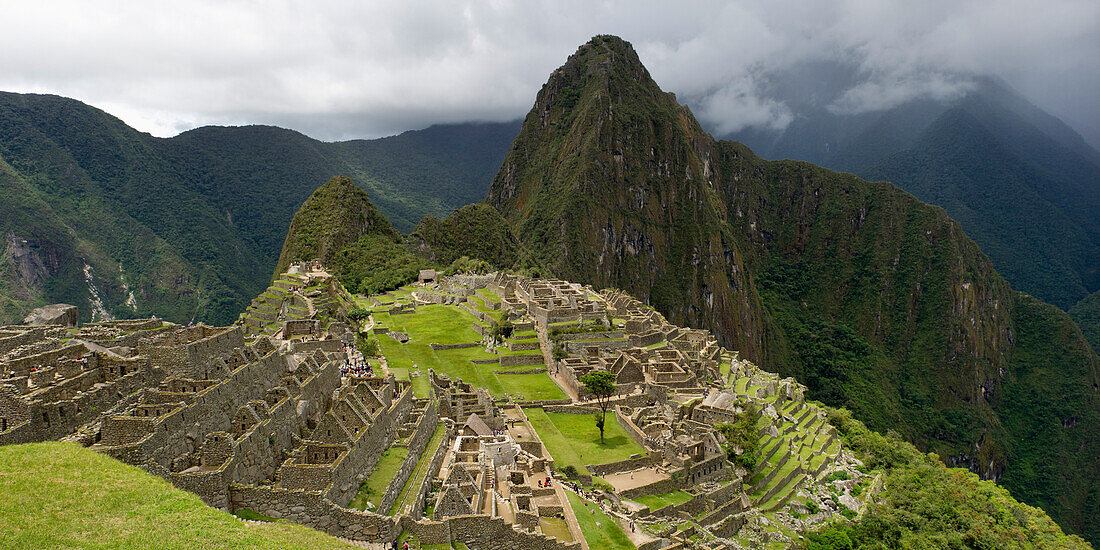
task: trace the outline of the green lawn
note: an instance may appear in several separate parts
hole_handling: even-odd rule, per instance
[[[175,488],[163,479],[72,443],[48,442],[0,447],[0,527],[0,549],[78,548],[97,549],[139,549],[154,548],[177,549],[207,548],[224,549],[322,549],[350,548],[347,544],[313,529],[286,521],[248,525],[228,513],[206,506],[196,495]]]
[[[353,500],[349,503],[348,508],[367,510],[367,502],[373,503],[371,510],[377,512],[383,495],[387,487],[396,475],[408,453],[408,448],[393,446],[384,451],[375,469],[368,478],[360,487]]]
[[[688,501],[693,497],[685,491],[676,490],[671,492],[658,495],[649,495],[632,499],[633,500],[647,506],[652,510],[657,510],[666,506],[674,505],[678,505]]]
[[[480,341],[480,337],[470,326],[476,320],[471,314],[457,306],[430,305],[418,307],[417,313],[391,316],[384,313],[375,313],[375,320],[393,329],[410,334],[410,341],[404,345],[387,336],[380,335],[378,339],[391,371],[400,379],[410,379],[409,372],[413,365],[417,366],[422,376],[411,378],[417,397],[429,397],[428,369],[484,388],[496,396],[511,394],[522,400],[564,399],[566,395],[546,374],[498,375],[493,371],[502,369],[498,364],[473,364],[471,359],[497,359],[496,355],[487,353],[480,347],[451,350],[431,350],[430,343],[450,344]]]
[[[601,445],[599,432],[595,425],[593,415],[585,414],[579,415],[559,413],[547,413],[540,408],[523,409],[537,433],[555,461],[555,468],[559,470],[568,465],[573,465],[580,473],[588,473],[585,464],[604,464],[628,459],[633,454],[646,452],[627,435],[616,421],[613,414],[609,414],[605,426],[605,443]]]
[[[590,503],[586,506],[585,502],[570,491],[566,491],[571,506],[577,519],[584,537],[588,544],[590,550],[628,550],[636,548],[616,522],[607,516],[594,504]],[[594,509],[594,514],[588,511]]]

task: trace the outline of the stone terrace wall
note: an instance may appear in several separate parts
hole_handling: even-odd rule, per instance
[[[416,430],[409,440],[408,447],[408,453],[401,467],[385,491],[378,509],[382,511],[389,511],[396,501],[407,481],[414,471],[432,436],[439,421],[438,409],[434,401],[431,401],[419,420]]]
[[[604,331],[602,332],[590,332],[568,333],[555,334],[551,331],[551,339],[558,341],[591,340],[595,339],[610,340],[619,340],[624,339],[623,331]]]
[[[614,410],[616,420],[624,430],[633,440],[644,448],[649,449],[649,438],[627,415],[623,413],[620,407],[616,406]]]
[[[470,342],[472,343],[446,344],[431,343],[430,348],[437,351],[446,350],[465,349],[479,347],[483,344],[476,342]]]
[[[380,410],[373,421],[357,439],[355,445],[332,469],[332,483],[325,496],[333,502],[345,505],[353,499],[360,485],[375,468],[383,453],[395,439],[397,428],[403,425],[413,404],[414,394],[411,384],[388,409]]]
[[[20,333],[0,338],[0,356],[6,354],[17,347],[33,343],[42,340],[45,335],[45,327],[26,328],[25,330],[20,326]]]
[[[422,517],[426,504],[426,498],[433,481],[434,476],[438,473],[444,459],[448,453],[455,435],[455,423],[448,419],[444,419],[445,431],[444,435],[434,454],[425,476],[417,490],[417,496],[409,513],[410,517]]]
[[[545,359],[543,354],[537,354],[518,355],[502,356],[500,358],[500,365],[503,367],[523,366],[544,364]]]
[[[421,544],[450,544],[454,542],[461,542],[480,550],[581,550],[580,542],[564,543],[553,537],[516,530],[512,525],[499,518],[495,518],[485,515],[467,515],[450,517],[440,522],[428,521],[414,521],[403,517],[399,526],[415,535]]]
[[[269,389],[283,384],[282,376],[286,371],[285,358],[272,352],[255,362],[246,364],[233,371],[227,379],[197,394],[191,406],[179,409],[162,417],[148,436],[135,443],[107,447],[101,450],[110,456],[125,462],[138,465],[151,461],[171,471],[174,458],[193,454],[202,443],[206,435],[212,432],[232,432],[231,419],[238,408],[252,400],[264,400]],[[313,400],[318,408],[339,385],[339,368],[334,364],[328,364],[304,384],[297,400]],[[110,433],[104,433],[106,442]]]
[[[397,519],[368,512],[347,509],[336,505],[317,491],[291,490],[235,484],[229,487],[231,510],[246,509],[275,518],[286,519],[320,530],[334,536],[361,541],[383,542],[395,539],[401,533],[397,528]]]
[[[658,461],[651,456],[645,456],[640,458],[630,459],[605,464],[595,465],[586,465],[586,467],[592,474],[601,476],[621,472],[654,466]]]

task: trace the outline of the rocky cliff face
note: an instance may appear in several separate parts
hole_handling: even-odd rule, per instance
[[[987,258],[942,209],[925,204],[888,183],[872,183],[802,162],[762,160],[741,144],[715,140],[701,129],[688,109],[657,87],[627,42],[603,35],[582,46],[543,86],[487,197],[513,226],[520,241],[558,276],[601,286],[621,287],[658,308],[673,322],[709,328],[751,360],[808,384],[815,398],[848,407],[878,430],[894,429],[927,450],[936,450],[950,463],[966,466],[991,479],[1003,475],[1035,425],[1014,424],[1011,433],[1001,422],[1007,394],[1040,390],[1020,385],[1025,354],[1016,352],[1015,293],[993,268]],[[1082,358],[1081,370],[1063,378],[1081,394],[1064,405],[1099,420],[1095,353]],[[1042,503],[1080,474],[1095,488],[1098,481],[1098,458],[1063,466],[1051,479],[1057,479],[1031,501]],[[1023,469],[1014,471],[1020,484],[1036,483],[1036,477]],[[1085,439],[1095,448],[1097,428],[1091,426]],[[1066,337],[1069,348],[1084,342],[1079,335]],[[1064,451],[1071,444],[1064,438],[1053,444]]]

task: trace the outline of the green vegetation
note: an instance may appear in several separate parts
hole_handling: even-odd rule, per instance
[[[429,473],[429,466],[435,453],[442,441],[445,431],[442,424],[438,424],[433,433],[413,472],[409,477],[389,513],[391,515],[403,514],[406,507],[412,505],[415,499],[413,491],[419,487]]]
[[[389,484],[393,480],[408,454],[408,447],[391,446],[384,451],[374,469],[348,505],[349,508],[361,510],[370,510],[381,513],[378,509],[385,491]]]
[[[293,131],[267,126],[203,127],[163,140],[130,128],[115,117],[74,100],[48,95],[0,93],[0,236],[12,231],[58,261],[45,282],[26,289],[9,265],[0,259],[0,324],[20,321],[30,306],[56,302],[78,304],[84,322],[90,319],[91,312],[80,260],[88,261],[107,309],[118,317],[157,315],[173,322],[203,321],[214,324],[229,324],[268,283],[294,212],[316,188],[336,175],[347,174],[371,193],[372,200],[400,231],[411,231],[424,215],[443,216],[462,206],[484,198],[486,183],[492,178],[518,129],[517,122],[444,125],[376,140],[324,143]],[[137,297],[137,312],[126,305],[129,287]]]
[[[355,242],[340,250],[332,262],[343,285],[351,291],[368,295],[397,288],[416,280],[419,270],[432,267],[412,253],[402,244],[393,241],[383,235],[364,235]]]
[[[600,433],[600,444],[604,443],[605,422],[607,409],[610,403],[610,398],[616,393],[615,377],[612,373],[603,371],[594,371],[583,375],[579,381],[583,384],[585,392],[589,393],[595,398],[600,409],[600,413],[595,416],[595,423]]]
[[[655,495],[648,495],[631,499],[650,508],[650,510],[657,510],[666,506],[673,506],[685,503],[691,499],[692,495],[686,492],[679,490],[667,493]]]
[[[850,524],[836,524],[808,536],[807,548],[820,549],[865,548],[1087,548],[1088,544],[1075,535],[1067,536],[1042,510],[1018,502],[1004,489],[963,469],[945,467],[934,455],[923,455],[910,444],[871,431],[844,410],[832,410],[828,419],[838,430],[846,446],[852,449],[874,473],[881,473],[885,488],[870,511]]]
[[[490,360],[498,358],[480,347],[437,351],[430,348],[431,343],[450,344],[475,342],[481,339],[471,327],[476,318],[460,307],[437,305],[418,306],[416,313],[391,316],[387,313],[374,312],[376,321],[392,329],[410,334],[410,341],[402,345],[388,336],[379,336],[378,340],[392,372],[400,379],[407,379],[414,365],[421,375],[411,379],[418,397],[427,397],[429,392],[427,376],[429,368],[441,374],[483,387],[496,396],[512,395],[521,400],[548,400],[565,398],[564,392],[544,373],[507,375],[494,373],[501,368],[499,364],[475,364],[471,360]]]
[[[598,506],[585,502],[570,491],[566,491],[570,503],[586,542],[591,550],[628,550],[636,548],[633,544],[615,521],[602,512]]]
[[[165,480],[96,452],[71,443],[47,443],[0,446],[0,491],[5,497],[0,504],[0,547],[16,549],[59,548],[145,549],[150,548],[297,549],[348,548],[347,544],[313,529],[288,522],[247,524],[227,513],[207,506],[195,495],[173,487]],[[240,511],[239,516],[248,519],[264,520],[259,514]]]
[[[1100,350],[1100,291],[1096,291],[1072,307],[1069,311],[1070,315],[1080,328],[1094,350]]]
[[[1100,215],[1100,194],[1094,190],[1100,181],[1100,167],[1063,146],[990,97],[976,94],[935,118],[905,148],[854,171],[864,177],[889,180],[927,203],[942,206],[965,230],[1013,287],[1034,295],[1065,310],[1100,287]]]
[[[341,283],[352,292],[372,294],[397,288],[416,279],[419,270],[430,266],[411,252],[402,243],[401,236],[369,200],[365,191],[355,186],[348,177],[334,177],[316,190],[294,215],[276,269],[277,274],[285,271],[292,262],[320,259],[327,268],[334,270]]]
[[[519,243],[510,226],[495,208],[483,203],[466,205],[442,220],[429,215],[422,219],[410,236],[429,246],[431,258],[438,263],[446,265],[463,258],[481,260],[506,269],[517,265],[521,256]]]
[[[759,457],[758,452],[760,437],[758,424],[761,416],[759,410],[756,406],[750,404],[745,407],[744,412],[735,423],[719,423],[714,427],[726,438],[725,451],[728,459],[735,464],[739,465],[747,471],[752,472],[757,466]]]
[[[539,408],[523,409],[531,424],[554,459],[556,468],[563,469],[572,465],[580,474],[588,474],[587,464],[597,465],[626,460],[633,454],[638,453],[645,454],[644,449],[634,442],[616,422],[607,423],[606,436],[602,444],[591,428],[591,416],[582,414],[548,413]]]
[[[1100,540],[1100,524],[1094,518],[1100,517],[1100,490],[1094,480],[1100,478],[1100,444],[1087,427],[1100,424],[1100,410],[1096,405],[1096,389],[1100,383],[1098,360],[1067,313],[1022,293],[1017,293],[1014,302],[1017,342],[1009,361],[1008,378],[1001,399],[995,408],[1006,432],[1021,435],[1013,438],[1006,458],[1011,466],[998,481],[1018,499],[1041,507],[1070,531],[1079,533],[1090,541]]]

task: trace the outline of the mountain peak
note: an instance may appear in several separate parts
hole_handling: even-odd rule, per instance
[[[358,188],[347,176],[335,176],[319,187],[304,203],[292,220],[276,270],[276,275],[285,271],[291,262],[320,258],[327,265],[333,264],[336,254],[364,235],[377,234],[396,242],[400,240],[400,236],[387,219],[370,201],[365,190]]]
[[[657,86],[630,43],[616,36],[610,35],[597,35],[577,49],[562,66],[552,73],[544,89],[572,88],[580,88],[591,82],[594,77],[599,77],[598,82],[606,85],[623,84],[641,85],[658,91]]]

